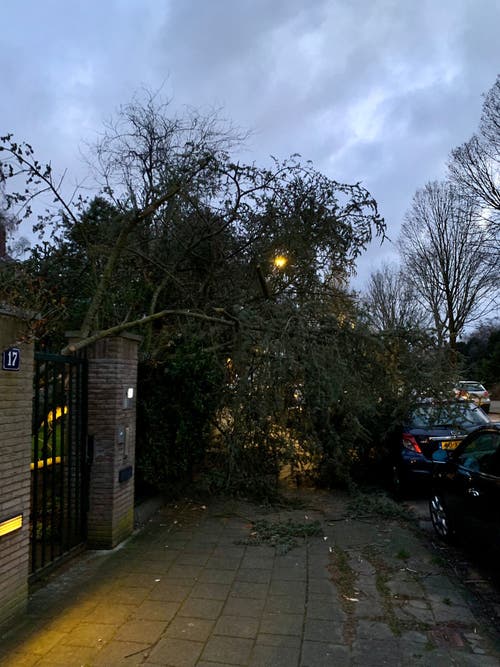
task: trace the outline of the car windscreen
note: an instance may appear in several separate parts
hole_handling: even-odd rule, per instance
[[[435,405],[423,405],[416,408],[411,415],[409,422],[411,428],[425,429],[455,427],[469,427],[482,425],[490,421],[480,409],[473,405],[456,403],[457,404]]]

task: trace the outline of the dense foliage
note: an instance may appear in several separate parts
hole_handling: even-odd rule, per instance
[[[139,388],[136,449],[137,474],[136,485],[140,494],[152,489],[159,489],[166,494],[178,493],[180,485],[192,480],[198,468],[203,467],[207,450],[211,440],[210,425],[218,403],[221,380],[221,372],[210,357],[202,352],[195,340],[188,341],[178,340],[170,357],[162,362],[143,359],[139,365],[138,384]]]
[[[363,187],[334,181],[294,156],[284,161],[273,160],[270,167],[243,165],[230,157],[237,137],[214,118],[169,118],[168,109],[151,98],[141,105],[135,102],[123,108],[92,152],[98,189],[90,200],[76,199],[76,207],[64,200],[50,165],[40,165],[31,147],[3,136],[0,170],[4,186],[25,176],[27,189],[5,191],[10,210],[29,215],[35,195],[49,192],[57,208],[40,216],[38,228],[52,231],[49,239],[35,247],[26,261],[3,264],[0,270],[2,295],[38,312],[32,331],[45,346],[64,348],[64,330],[80,329],[85,346],[97,337],[129,330],[142,334],[137,450],[140,484],[168,491],[194,479],[207,490],[270,495],[284,470],[298,479],[308,476],[323,484],[346,483],[372,469],[379,455],[378,443],[406,409],[410,401],[444,379],[445,361],[431,339],[418,329],[375,330],[346,285],[356,261],[374,235],[383,237],[385,226],[374,199]]]

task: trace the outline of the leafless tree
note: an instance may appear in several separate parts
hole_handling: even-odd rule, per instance
[[[498,158],[500,154],[500,75],[498,75],[495,83],[485,97],[480,126],[480,131],[485,140],[495,152]]]
[[[475,201],[465,196],[449,183],[431,182],[415,194],[412,205],[403,224],[399,245],[407,270],[407,276],[422,306],[430,312],[440,344],[448,343],[452,349],[456,348],[457,339],[466,325],[477,320],[491,310],[498,289],[499,267],[485,245],[489,238],[489,230],[477,220]]]
[[[498,258],[498,241],[500,237],[500,74],[494,85],[485,96],[479,130],[466,142],[452,151],[449,165],[449,171],[452,182],[467,196],[475,198],[477,205],[477,213],[483,220],[483,225],[490,227],[491,235],[490,246]]]
[[[421,306],[416,298],[413,285],[408,281],[403,271],[395,266],[384,265],[381,269],[371,274],[365,296],[363,300],[371,325],[378,331],[384,331],[401,329],[420,328],[424,329],[431,321],[427,313]]]

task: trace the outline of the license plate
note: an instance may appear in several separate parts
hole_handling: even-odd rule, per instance
[[[448,450],[452,450],[456,448],[457,448],[461,441],[459,440],[452,440],[450,441],[446,441],[442,442],[442,449]]]

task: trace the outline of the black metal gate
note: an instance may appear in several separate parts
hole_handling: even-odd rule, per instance
[[[83,358],[36,352],[35,357],[31,474],[31,529],[30,574],[35,575],[64,557],[85,542],[88,499],[88,482],[89,464],[87,456],[87,361]]]

